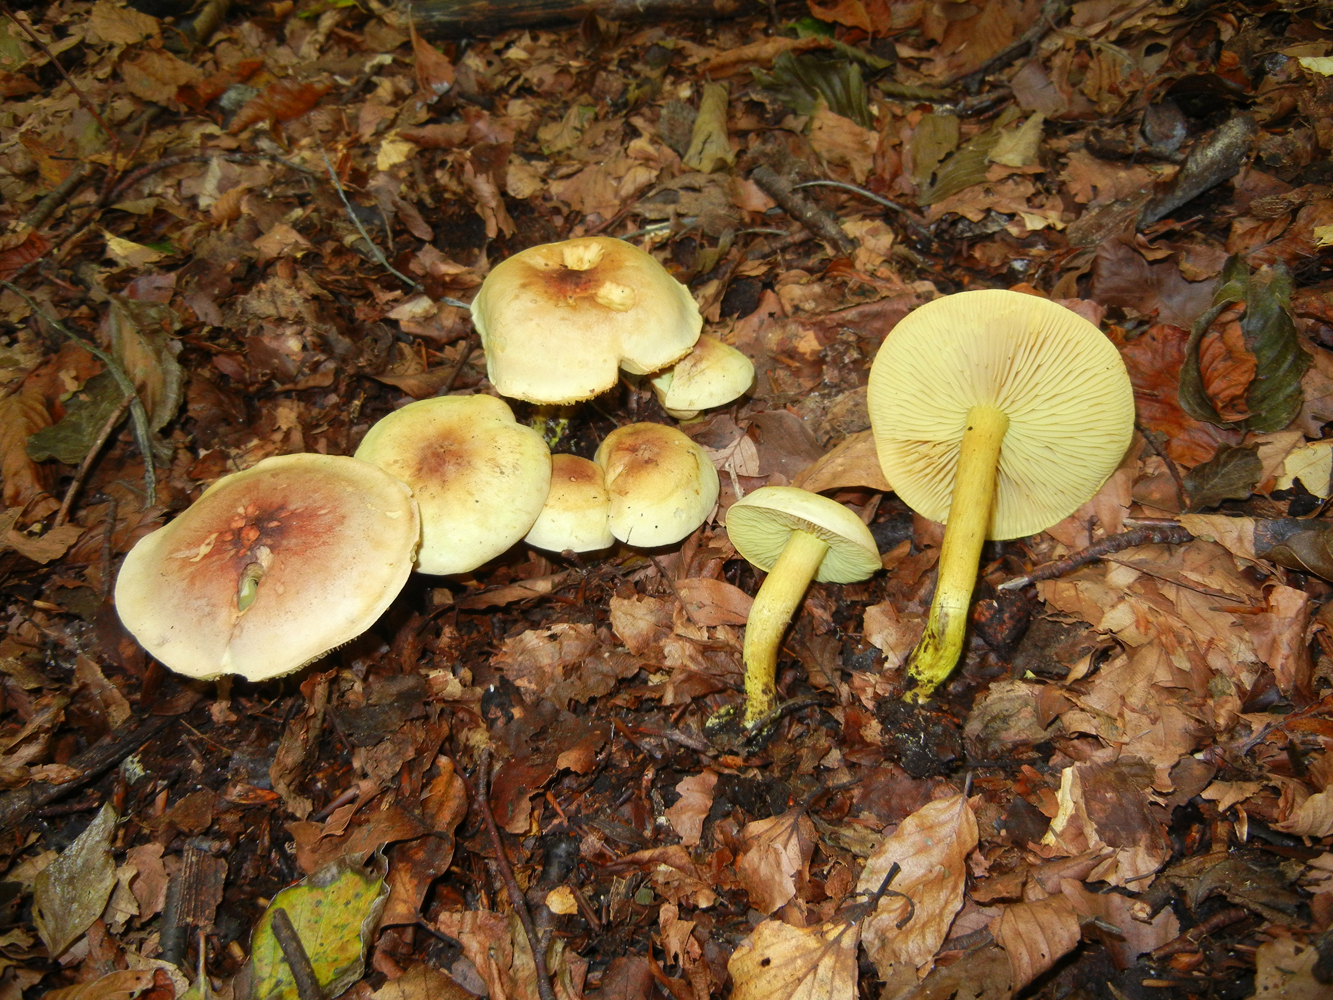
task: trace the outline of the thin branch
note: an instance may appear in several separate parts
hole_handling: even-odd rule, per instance
[[[299,1000],[324,1000],[324,994],[302,941],[285,909],[279,906],[272,911],[271,928],[293,977]]]
[[[80,465],[67,491],[52,526],[59,527],[67,522],[72,504],[80,489],[94,461],[113,431],[123,419],[136,396],[125,395],[100,430],[96,438],[91,444]]]
[[[477,788],[474,796],[496,855],[496,865],[505,884],[511,905],[518,915],[532,950],[536,971],[536,985],[540,1000],[556,1000],[545,959],[545,942],[537,933],[525,898],[516,880],[505,850],[489,804],[489,791],[491,752],[488,746],[482,753],[477,779]]]
[[[156,483],[151,434],[147,414],[132,382],[115,358],[92,342],[75,334],[47,312],[23,289],[9,281],[0,280],[0,287],[6,288],[20,296],[38,316],[67,338],[82,347],[95,357],[102,361],[124,395],[130,399],[129,408],[134,422],[136,442],[144,459],[145,507],[156,503]]]
[[[930,234],[924,219],[910,210],[890,200],[861,187],[852,184],[834,180],[817,179],[793,185],[793,190],[815,187],[829,187],[849,192],[870,200],[899,214],[917,230],[919,234],[928,237]]]
[[[996,589],[1001,591],[1018,589],[1040,580],[1053,579],[1109,555],[1134,547],[1147,544],[1183,544],[1194,539],[1194,535],[1181,525],[1153,525],[1139,527],[1106,537],[1061,559],[1039,566],[1027,575],[1000,584]]]
[[[750,173],[750,178],[771,197],[793,218],[813,234],[827,243],[843,256],[850,257],[856,249],[856,243],[843,232],[836,220],[825,210],[814,204],[794,189],[792,184],[766,164],[760,164]]]

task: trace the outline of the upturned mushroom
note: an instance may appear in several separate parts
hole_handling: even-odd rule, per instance
[[[747,620],[743,651],[746,702],[741,724],[750,731],[762,726],[774,709],[777,658],[782,638],[811,581],[849,583],[866,579],[881,568],[881,559],[869,528],[851,511],[832,499],[797,488],[766,486],[747,495],[727,509],[726,530],[731,543],[746,560],[768,574],[757,593]]]
[[[741,351],[711,336],[701,335],[689,354],[668,368],[651,376],[651,383],[655,396],[669,415],[679,420],[692,420],[703,410],[725,405],[737,399],[750,389],[754,379],[754,364]]]
[[[891,331],[874,360],[869,379],[868,404],[880,465],[899,496],[920,515],[946,524],[936,588],[923,637],[909,658],[908,671],[915,685],[906,697],[923,701],[947,678],[961,654],[982,545],[987,538],[1006,539],[1036,534],[1066,517],[1097,492],[1122,459],[1133,433],[1134,401],[1128,376],[1116,346],[1094,325],[1068,309],[1040,297],[1006,290],[976,290],[943,297],[914,310]]]
[[[609,528],[615,537],[633,546],[652,547],[672,544],[683,539],[703,523],[715,506],[720,488],[718,476],[706,452],[688,436],[673,427],[652,423],[634,423],[616,429],[603,440],[593,459],[602,470],[610,500]]]
[[[620,368],[637,375],[658,371],[686,355],[698,338],[703,320],[691,295],[653,256],[622,240],[605,237],[587,237],[531,247],[500,262],[486,278],[471,305],[472,318],[486,354],[488,377],[501,395],[547,405],[569,404],[588,399],[616,386]]]
[[[541,510],[550,488],[551,455],[537,431],[517,423],[507,404],[489,395],[437,397],[410,403],[373,424],[355,453],[357,458],[381,468],[409,485],[421,508],[422,540],[416,568],[423,573],[441,575],[467,572],[508,550],[529,531]]]
[[[586,552],[606,548],[616,542],[609,525],[610,501],[601,468],[590,460],[568,454],[551,455],[551,485],[546,501],[524,540],[535,547],[551,551]]]
[[[115,603],[122,622],[148,652],[174,672],[202,680],[235,673],[255,682],[294,671],[368,629],[399,593],[411,570],[421,530],[417,507],[407,486],[378,468],[350,457],[297,454],[265,459],[249,469],[220,478],[177,518],[141,539],[126,556],[116,582]]]

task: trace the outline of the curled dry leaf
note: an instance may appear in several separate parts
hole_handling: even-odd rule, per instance
[[[680,834],[682,844],[686,846],[696,846],[700,843],[703,824],[713,804],[715,788],[719,775],[709,769],[700,774],[688,776],[676,785],[675,790],[681,795],[676,803],[666,810],[666,815],[672,826]]]
[[[991,923],[991,933],[1008,955],[1012,972],[1014,989],[1019,989],[1053,966],[1058,959],[1074,949],[1080,939],[1081,933],[1078,919],[1070,902],[1060,895],[1043,900],[1017,903],[1004,908],[1002,914]]]
[[[978,825],[966,798],[960,794],[932,801],[907,817],[868,859],[857,887],[862,892],[876,892],[894,862],[902,869],[889,888],[902,895],[886,896],[865,923],[863,934],[866,948],[883,978],[888,979],[896,969],[908,964],[914,971],[929,967],[963,901],[967,856],[978,844]]]
[[[1284,821],[1275,825],[1277,829],[1294,835],[1319,838],[1333,835],[1333,791],[1326,790],[1310,796]]]

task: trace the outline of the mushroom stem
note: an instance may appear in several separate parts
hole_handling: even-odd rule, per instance
[[[752,727],[772,712],[775,702],[775,681],[778,652],[784,632],[829,549],[829,543],[814,533],[795,529],[756,595],[747,622],[743,651],[746,699],[743,723],[746,728]]]
[[[908,673],[917,683],[906,700],[925,701],[946,678],[960,658],[964,643],[970,602],[976,579],[981,550],[987,535],[995,492],[1001,446],[1009,425],[1009,417],[996,406],[976,405],[967,410],[965,431],[961,440],[947,524],[941,551],[936,588],[923,637],[909,658]]]

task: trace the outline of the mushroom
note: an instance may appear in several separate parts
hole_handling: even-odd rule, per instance
[[[409,485],[421,508],[422,540],[416,567],[422,573],[441,575],[468,572],[504,552],[522,538],[532,526],[542,508],[550,487],[551,455],[538,432],[517,423],[505,402],[488,395],[434,397],[408,404],[373,424],[355,453],[357,458],[380,467]]]
[[[610,500],[601,468],[590,460],[567,454],[551,455],[551,486],[546,501],[524,540],[538,548],[559,552],[567,551],[584,552],[606,548],[615,542],[609,526]]]
[[[703,323],[693,296],[651,255],[622,240],[605,237],[586,237],[528,248],[498,264],[486,278],[471,305],[472,318],[486,354],[488,378],[502,395],[539,404],[568,404],[590,398],[615,386],[620,368],[637,375],[661,370],[687,354],[698,338]]]
[[[754,381],[754,367],[750,359],[737,349],[711,336],[701,335],[690,353],[670,367],[651,376],[651,384],[655,395],[669,415],[679,420],[692,420],[702,410],[730,403],[748,391]]]
[[[256,682],[293,671],[367,630],[400,592],[410,572],[420,535],[419,512],[407,486],[378,468],[345,456],[296,454],[265,459],[249,469],[221,478],[174,520],[144,537],[128,552],[116,581],[115,604],[122,622],[149,653],[175,672],[203,680],[234,672]]]
[[[1133,433],[1134,403],[1128,376],[1116,346],[1093,324],[1060,305],[1036,296],[1005,290],[977,290],[943,297],[914,310],[891,331],[875,358],[869,378],[868,404],[880,465],[899,496],[920,515],[947,524],[940,557],[937,586],[923,637],[909,659],[909,673],[916,685],[907,697],[923,701],[950,674],[963,648],[970,601],[984,539],[1013,539],[1042,531],[1067,516],[1096,493],[1122,459]]]
[[[609,528],[615,537],[637,547],[653,547],[671,544],[689,535],[710,515],[719,494],[719,478],[707,454],[697,443],[675,428],[653,423],[636,423],[620,427],[607,436],[597,450],[593,460],[602,469],[610,499]]]
[[[727,509],[726,530],[733,547],[749,562],[768,573],[755,598],[748,617],[743,648],[746,700],[742,721],[745,728],[753,730],[774,710],[777,657],[782,638],[812,579],[824,582],[849,583],[866,579],[882,567],[879,552],[869,529],[854,513],[832,499],[794,487],[764,486],[750,493]]]

